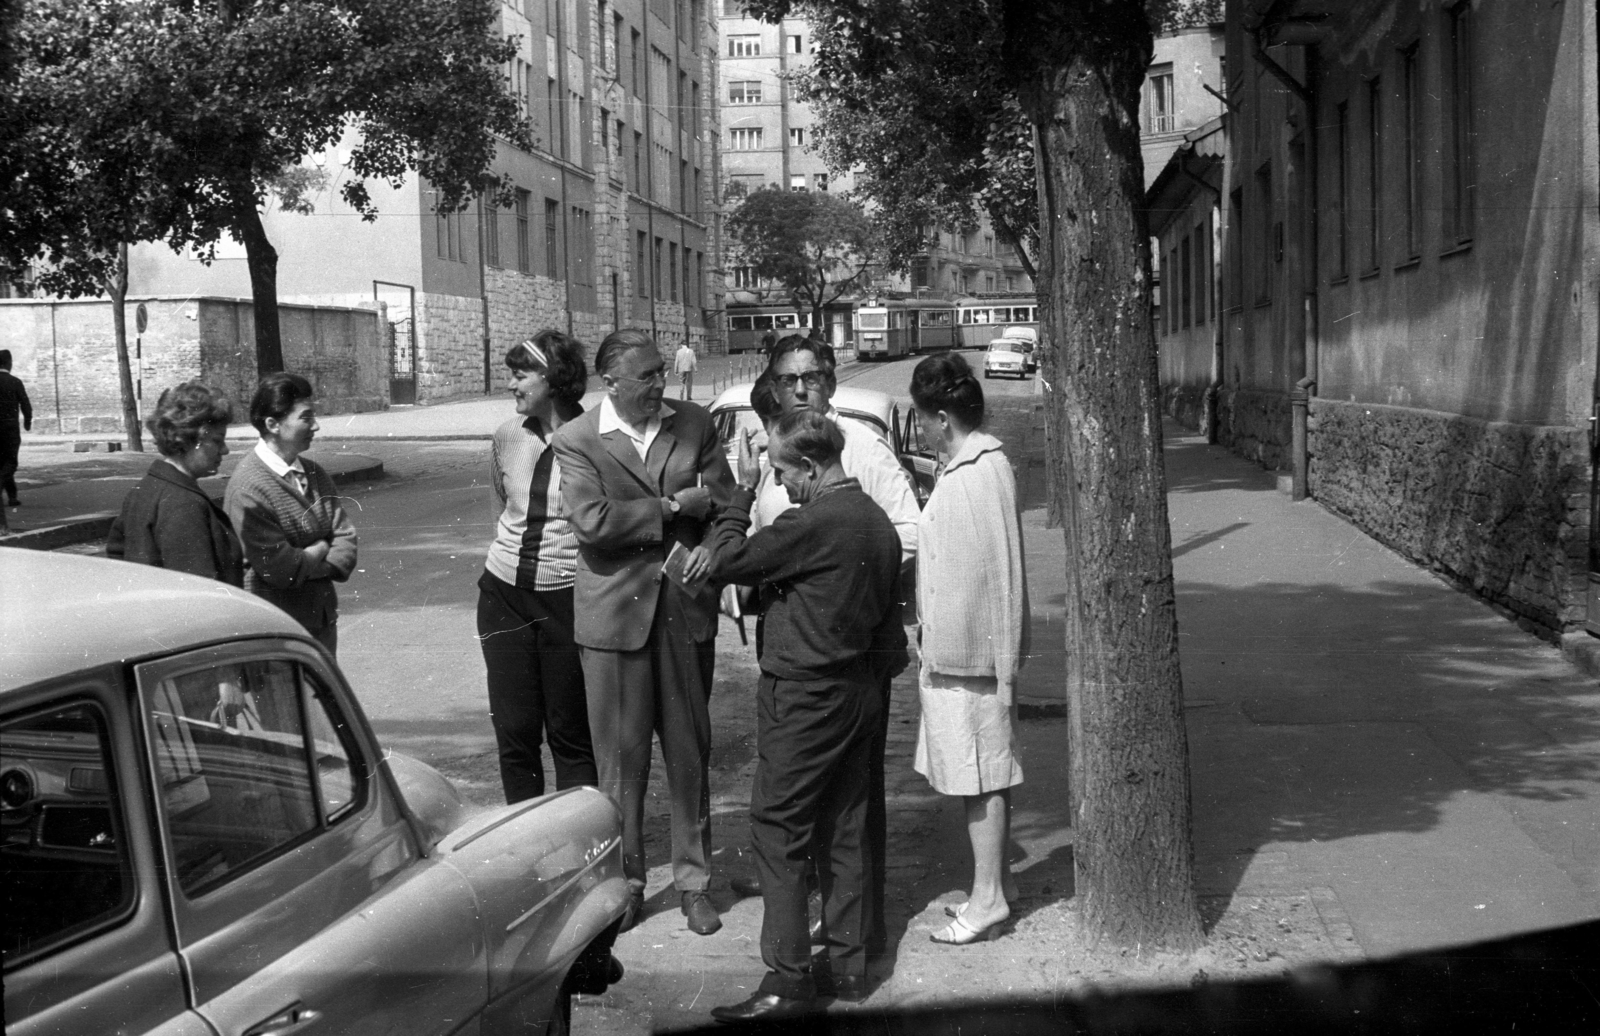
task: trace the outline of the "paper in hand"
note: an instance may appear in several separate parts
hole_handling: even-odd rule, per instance
[[[685,571],[690,551],[676,541],[668,555],[662,570],[664,575],[670,578],[686,591],[692,594],[697,593],[705,587],[708,581],[708,575],[692,581],[685,579]]]

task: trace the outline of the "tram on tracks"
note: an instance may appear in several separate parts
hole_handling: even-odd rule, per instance
[[[966,297],[956,301],[958,349],[985,349],[991,340],[1002,335],[1008,327],[1027,327],[1033,329],[1037,335],[1040,329],[1037,300],[1031,296],[1010,296],[1006,297]]]
[[[737,312],[730,312],[728,316],[728,351],[732,353],[750,351],[761,351],[763,338],[769,331],[779,339],[791,334],[808,335],[811,325],[811,312],[797,309],[791,305],[758,306],[740,306]]]
[[[855,314],[857,355],[862,361],[891,359],[926,352],[952,349],[957,346],[956,307],[948,301],[917,299],[882,300],[877,305],[859,304]]]

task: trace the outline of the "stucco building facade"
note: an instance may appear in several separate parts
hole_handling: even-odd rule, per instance
[[[1212,173],[1220,241],[1212,271],[1216,323],[1162,336],[1163,388],[1172,412],[1198,417],[1197,396],[1214,393],[1214,436],[1265,466],[1293,472],[1297,487],[1386,543],[1484,598],[1527,628],[1548,636],[1579,628],[1585,617],[1593,498],[1588,423],[1594,402],[1600,287],[1595,7],[1589,3],[1527,4],[1512,0],[1375,0],[1360,5],[1321,0],[1230,0],[1227,11],[1226,164]],[[1198,187],[1184,206],[1194,215],[1213,203]],[[1166,248],[1196,223],[1191,215],[1168,230]]]

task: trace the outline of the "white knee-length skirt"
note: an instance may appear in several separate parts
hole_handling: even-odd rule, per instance
[[[913,768],[925,776],[936,791],[950,795],[976,795],[1000,790],[1022,783],[1024,777],[1015,749],[1014,734],[1015,706],[1001,703],[995,677],[959,677],[923,669],[919,673],[920,722]]]

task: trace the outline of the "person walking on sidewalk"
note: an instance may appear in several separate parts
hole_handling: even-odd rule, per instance
[[[200,487],[198,480],[215,474],[229,450],[225,436],[233,417],[231,407],[220,396],[199,382],[187,382],[163,391],[146,425],[161,459],[155,461],[139,484],[125,496],[120,514],[110,528],[105,551],[108,557],[180,571],[242,587],[244,578],[243,548],[225,510]]]
[[[1029,616],[1021,530],[1014,477],[998,439],[981,430],[984,418],[983,391],[965,360],[955,352],[925,358],[914,370],[910,392],[924,440],[949,458],[919,520],[918,604],[921,621],[919,691],[921,715],[913,767],[941,794],[963,796],[975,869],[971,894],[946,927],[930,935],[934,942],[961,945],[995,937],[1010,915],[1008,900],[1015,898],[1005,858],[1009,837],[1009,789],[1024,780],[1014,743],[1014,676],[1026,653]]]
[[[20,503],[15,474],[19,465],[19,454],[22,430],[31,430],[32,409],[24,384],[11,373],[13,361],[10,349],[0,349],[0,487],[5,493],[4,506],[17,507]]]
[[[577,539],[574,636],[579,646],[600,786],[622,810],[624,872],[632,893],[624,930],[641,919],[646,881],[643,824],[653,731],[659,736],[671,800],[673,876],[690,930],[708,936],[722,926],[709,896],[711,843],[708,766],[711,742],[708,701],[714,669],[719,600],[710,587],[690,590],[662,573],[671,551],[682,551],[696,571],[710,558],[702,544],[713,506],[726,504],[736,487],[708,411],[693,402],[663,403],[667,367],[652,336],[638,329],[622,329],[604,338],[594,360],[608,393],[596,407],[561,426],[551,441],[562,470],[560,497]]]
[[[867,946],[870,902],[867,833],[869,761],[883,721],[882,674],[902,671],[908,663],[900,597],[900,539],[887,515],[842,468],[844,437],[834,421],[807,408],[781,417],[768,444],[769,468],[796,506],[745,539],[760,469],[749,431],[740,438],[740,486],[712,532],[712,580],[762,586],[757,701],[758,762],[750,804],[751,830],[763,899],[761,954],[769,970],[755,993],[741,1003],[713,1008],[712,1017],[727,1022],[805,1013],[819,993],[853,1001],[867,996]],[[814,973],[807,913],[806,870],[813,859],[817,867],[825,921],[827,972]]]
[[[243,545],[247,569],[244,588],[273,603],[297,620],[332,654],[336,653],[338,607],[334,583],[348,580],[357,560],[357,535],[338,498],[333,480],[322,467],[304,456],[320,426],[316,422],[312,385],[300,375],[280,371],[263,377],[250,405],[251,423],[262,437],[231,474],[223,503]]]
[[[541,742],[548,741],[558,790],[599,783],[589,728],[583,673],[574,634],[574,590],[578,542],[560,504],[561,468],[549,443],[557,430],[583,412],[580,403],[588,377],[582,343],[558,331],[546,330],[510,349],[505,356],[516,413],[495,431],[490,452],[490,483],[496,499],[496,529],[478,585],[477,632],[486,665],[491,719],[497,744],[502,786],[508,805],[545,794]]]
[[[681,381],[680,399],[692,399],[694,375],[697,369],[697,355],[686,341],[675,353],[674,369]]]

